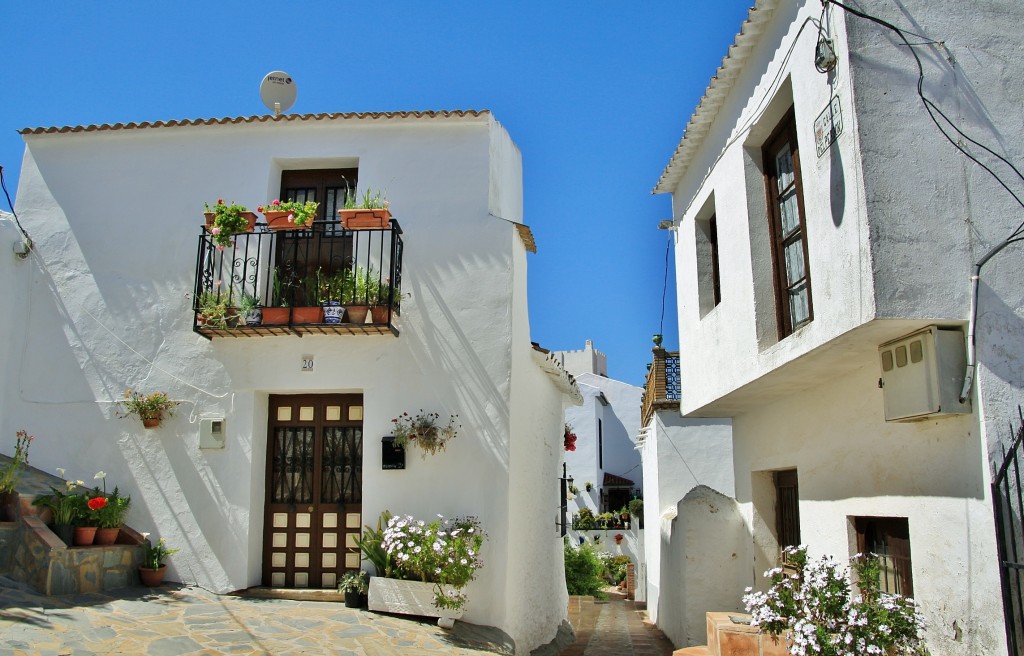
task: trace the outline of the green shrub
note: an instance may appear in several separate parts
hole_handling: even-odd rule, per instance
[[[591,546],[585,544],[576,549],[567,538],[564,543],[564,558],[566,583],[569,595],[590,595],[604,600],[607,596],[600,590],[604,585],[601,575],[604,568],[599,558]]]
[[[622,582],[627,577],[627,566],[631,562],[629,557],[624,555],[614,555],[608,552],[601,552],[599,555],[603,568],[602,577],[616,585]]]

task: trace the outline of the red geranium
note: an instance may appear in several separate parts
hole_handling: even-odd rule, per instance
[[[576,444],[577,436],[572,431],[572,427],[566,423],[564,430],[564,447],[565,451],[576,451]]]
[[[94,511],[99,510],[103,508],[107,505],[107,499],[104,497],[95,497],[88,500],[87,504],[90,509]]]

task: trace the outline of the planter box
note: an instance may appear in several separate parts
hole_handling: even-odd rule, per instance
[[[349,230],[372,229],[385,229],[389,227],[391,215],[390,211],[384,207],[379,209],[342,209],[338,210],[344,228]]]
[[[439,618],[438,625],[444,628],[451,628],[454,624],[454,620],[462,618],[463,610],[437,609],[433,604],[435,584],[378,577],[371,577],[368,595],[368,610],[410,615]],[[445,591],[452,591],[455,589],[448,586]]]

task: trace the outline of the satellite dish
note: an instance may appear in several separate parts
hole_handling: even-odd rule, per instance
[[[277,115],[290,109],[296,100],[297,92],[297,87],[293,79],[287,73],[280,71],[272,71],[263,78],[260,87],[260,93],[261,99],[265,106]]]

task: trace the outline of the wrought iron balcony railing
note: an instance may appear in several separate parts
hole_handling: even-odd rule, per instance
[[[681,397],[681,384],[679,352],[669,352],[657,345],[652,351],[653,355],[644,390],[644,395],[642,403],[641,426],[645,427],[649,424],[654,412],[658,410],[678,408]]]
[[[339,221],[316,222],[308,229],[273,230],[259,223],[252,232],[233,235],[230,245],[221,249],[205,229],[199,240],[193,303],[194,319],[193,330],[207,338],[318,334],[399,334],[394,321],[400,313],[403,243],[398,221],[391,219],[386,229],[345,230]]]

